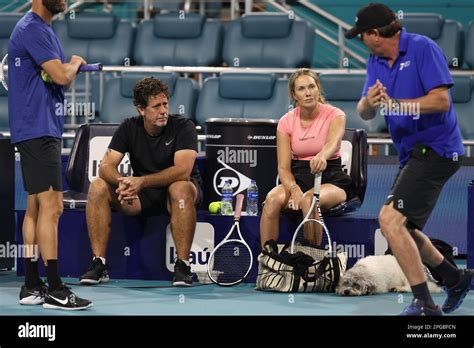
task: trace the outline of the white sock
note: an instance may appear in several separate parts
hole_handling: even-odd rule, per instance
[[[188,266],[190,266],[190,264],[189,260],[181,260]]]
[[[94,256],[93,259],[94,260],[97,258],[99,258],[102,262],[104,266],[106,263],[106,259],[103,257],[98,257]]]

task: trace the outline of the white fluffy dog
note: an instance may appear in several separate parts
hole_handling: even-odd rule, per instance
[[[381,255],[379,256],[369,256],[361,259],[350,269],[342,276],[336,289],[336,293],[342,296],[356,296],[376,294],[391,292],[411,292],[410,286],[398,263],[393,255]],[[428,285],[430,292],[441,292],[441,288],[437,285],[429,275],[428,278]]]

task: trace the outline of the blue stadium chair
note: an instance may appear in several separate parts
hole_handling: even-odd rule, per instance
[[[74,18],[58,21],[54,21],[52,25],[63,47],[67,61],[74,55],[78,55],[82,57],[89,63],[95,63],[99,62],[105,65],[123,65],[132,60],[132,51],[134,35],[134,28],[131,22],[121,20],[116,16],[105,14],[98,14],[90,13],[88,14],[79,14]],[[99,74],[92,74],[91,78],[92,96],[92,101],[96,106],[96,110],[98,110],[99,100]],[[79,74],[75,81],[75,86],[77,91],[81,92],[85,90],[85,74]],[[105,74],[105,82],[109,79],[111,75]],[[78,100],[83,101],[83,99],[78,98]]]
[[[465,46],[464,52],[465,52],[464,60],[470,69],[474,69],[474,21],[473,21],[469,23],[469,27],[467,32]]]
[[[313,53],[314,34],[309,24],[305,21],[293,20],[286,14],[262,13],[244,15],[239,19],[231,21],[226,29],[223,52],[223,60],[230,67],[276,67],[281,68],[310,67]]]
[[[277,78],[275,74],[227,73],[217,77],[213,77],[206,79],[200,92],[196,109],[196,123],[204,127],[206,119],[215,117],[220,118],[230,117],[237,118],[257,118],[278,119],[287,112],[290,104],[288,94],[288,80],[281,78]]]
[[[458,121],[462,134],[465,139],[474,140],[474,78],[471,76],[454,76],[453,78],[455,83],[451,90],[451,94]]]
[[[136,82],[142,78],[152,76],[167,83],[170,96],[169,99],[169,109],[171,114],[181,114],[189,118],[193,119],[198,89],[197,83],[191,79],[179,77],[177,73],[171,72],[167,73],[123,73],[121,77],[117,77],[113,78],[106,83],[104,93],[103,105],[100,118],[100,121],[106,123],[119,123],[128,117],[139,115],[133,103],[133,88]]]
[[[186,13],[183,20],[178,13],[170,13],[168,14],[159,15],[152,19],[143,21],[138,27],[134,50],[134,59],[137,64],[151,66],[151,65],[162,66],[168,65],[175,66],[215,66],[220,65],[221,61],[222,31],[222,26],[219,21],[212,19],[208,19],[202,15],[194,13]]]
[[[7,93],[6,91],[0,83],[0,132],[7,131],[9,131],[8,110],[8,102]]]
[[[410,32],[421,34],[429,37],[437,43],[442,48],[450,67],[461,68],[463,61],[462,51],[463,37],[463,27],[459,22],[451,20],[445,20],[442,15],[431,13],[406,13],[401,21],[403,26]]]
[[[69,60],[72,54],[81,56],[90,63],[102,62],[105,65],[123,65],[127,59],[133,57],[131,53],[133,42],[134,29],[131,22],[118,20],[120,19],[112,15],[102,14],[78,14],[75,18],[58,21],[54,21],[52,25],[63,47],[67,59]]]
[[[328,102],[332,105],[341,109],[346,115],[346,128],[360,128],[365,129],[367,133],[382,133],[386,128],[384,119],[380,114],[371,120],[363,120],[358,113],[356,109],[358,101],[360,100],[365,82],[365,75],[343,74],[321,74],[320,79],[324,94]]]
[[[8,42],[10,36],[17,22],[22,16],[21,14],[0,13],[0,59],[4,57],[5,54],[7,54]]]

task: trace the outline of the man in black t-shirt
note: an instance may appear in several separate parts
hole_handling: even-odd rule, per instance
[[[98,178],[91,183],[88,194],[88,201],[86,209],[87,224],[93,253],[93,261],[91,267],[80,279],[81,284],[96,284],[109,281],[105,257],[111,222],[111,207],[128,215],[142,214],[147,216],[167,213],[171,214],[171,229],[177,252],[177,256],[173,286],[190,286],[192,282],[189,261],[189,256],[196,225],[196,208],[202,196],[200,188],[201,179],[195,161],[198,149],[197,136],[194,123],[185,117],[168,115],[168,88],[166,84],[152,77],[140,80],[134,87],[134,103],[140,115],[125,120],[116,131],[102,160]],[[124,177],[118,172],[117,167],[127,152],[129,154],[134,176]]]

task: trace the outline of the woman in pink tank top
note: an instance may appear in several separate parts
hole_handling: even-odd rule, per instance
[[[262,248],[267,240],[278,240],[279,232],[279,217],[282,209],[302,210],[305,216],[309,208],[313,193],[314,174],[322,171],[322,181],[320,197],[321,208],[323,212],[355,196],[355,190],[350,176],[344,173],[341,166],[340,147],[345,128],[345,115],[343,111],[327,103],[322,94],[322,90],[318,76],[309,69],[299,69],[289,78],[289,94],[295,108],[284,115],[279,121],[277,131],[277,142],[278,172],[281,184],[270,191],[267,196],[261,218],[260,233]],[[320,245],[322,240],[322,229],[320,225],[315,223],[307,223],[304,228],[305,238],[312,244]],[[316,212],[311,218],[318,219]]]

